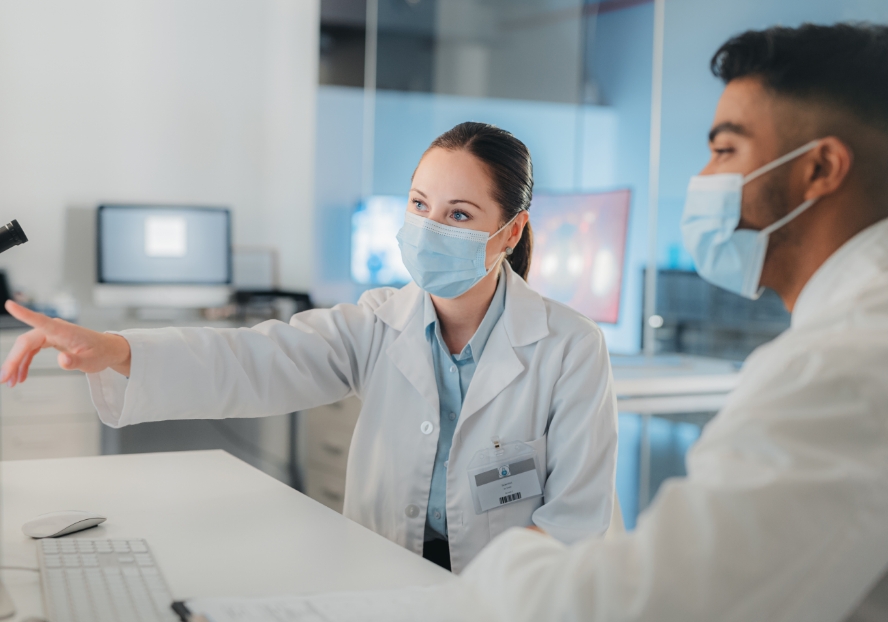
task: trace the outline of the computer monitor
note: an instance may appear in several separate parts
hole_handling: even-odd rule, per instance
[[[631,198],[630,189],[583,194],[535,194],[530,211],[530,219],[533,229],[533,257],[528,281],[530,285],[544,296],[565,304],[597,322],[616,323],[619,318],[622,278]]]
[[[232,279],[231,212],[224,208],[185,206],[120,205],[100,205],[97,214],[97,284],[93,295],[98,305],[202,307],[223,305],[228,301]]]
[[[359,204],[352,214],[351,257],[351,275],[354,282],[361,285],[379,286],[390,285],[398,286],[408,283],[411,278],[401,259],[400,249],[396,237],[404,222],[408,199],[404,196],[384,196],[380,195],[367,198]]]

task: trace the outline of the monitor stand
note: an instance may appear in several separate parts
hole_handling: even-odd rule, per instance
[[[1,582],[0,584],[0,620],[6,619],[12,617],[15,613],[15,608],[9,595]]]

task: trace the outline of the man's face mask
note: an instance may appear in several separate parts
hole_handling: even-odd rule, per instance
[[[787,224],[813,205],[818,199],[807,200],[785,216],[761,231],[737,229],[741,217],[742,189],[744,185],[815,148],[819,143],[819,138],[763,166],[745,177],[738,173],[717,174],[691,177],[681,226],[685,246],[692,256],[699,275],[712,284],[750,299],[757,299],[763,291],[760,280],[770,234]]]

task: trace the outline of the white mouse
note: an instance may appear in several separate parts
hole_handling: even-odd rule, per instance
[[[71,510],[44,514],[26,523],[21,527],[24,534],[34,538],[58,537],[93,527],[106,521],[106,517],[94,513]]]

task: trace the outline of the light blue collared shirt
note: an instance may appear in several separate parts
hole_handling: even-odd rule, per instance
[[[447,539],[446,498],[446,471],[454,433],[465,396],[485,346],[494,327],[502,315],[505,305],[506,275],[501,271],[495,293],[485,316],[472,338],[457,356],[452,356],[443,339],[435,308],[428,293],[424,299],[424,322],[427,338],[430,343],[439,398],[439,434],[436,457],[432,476],[426,523],[426,540],[437,538]]]

